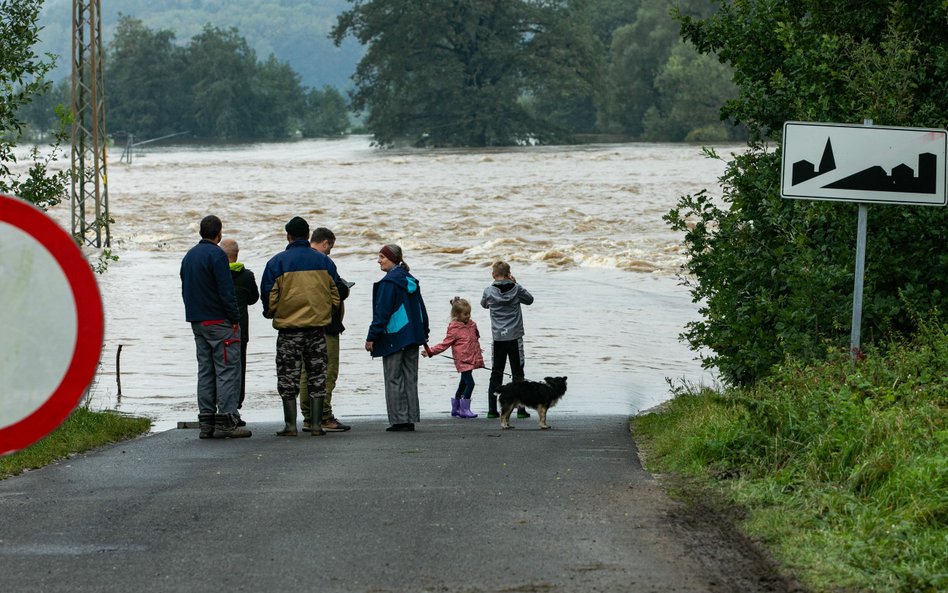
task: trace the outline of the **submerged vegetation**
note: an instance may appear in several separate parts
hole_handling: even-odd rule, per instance
[[[634,418],[633,433],[645,453],[650,470],[688,476],[699,490],[709,491],[749,510],[744,528],[767,544],[781,562],[816,591],[932,592],[948,590],[948,415],[948,325],[924,324],[915,340],[875,346],[855,366],[846,351],[832,352],[823,363],[807,366],[791,359],[776,368],[771,376],[752,387],[715,390],[678,386],[665,412]]]
[[[62,425],[42,440],[27,448],[17,452],[0,458],[0,479],[19,474],[26,470],[40,468],[61,459],[67,458],[74,454],[141,435],[150,429],[152,423],[149,419],[124,415],[113,411],[96,412],[80,406],[66,420]]]

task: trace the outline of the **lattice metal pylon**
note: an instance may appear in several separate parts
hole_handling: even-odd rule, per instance
[[[96,0],[73,0],[73,25],[71,109],[74,120],[72,125],[71,148],[72,181],[71,196],[72,233],[81,246],[110,247],[110,218],[108,204],[105,111],[105,97],[103,79],[103,56],[101,38],[100,1]]]

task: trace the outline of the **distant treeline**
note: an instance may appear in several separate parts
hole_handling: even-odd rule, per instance
[[[379,145],[407,142],[419,146],[478,146],[569,142],[582,135],[615,134],[636,139],[674,141],[722,141],[741,136],[741,129],[721,120],[720,110],[726,101],[737,96],[730,69],[712,55],[702,54],[680,40],[677,13],[703,18],[715,13],[719,4],[701,0],[484,0],[425,2],[412,0],[356,0],[340,15],[331,35],[338,45],[353,38],[367,48],[353,75],[352,108],[365,116],[365,123]]]
[[[667,0],[566,0],[554,4],[529,0],[447,3],[428,10],[405,0],[401,9],[384,13],[389,21],[369,22],[383,13],[373,10],[374,2],[358,2],[340,16],[333,34],[338,43],[351,36],[367,47],[353,80],[352,105],[335,88],[306,89],[290,64],[273,55],[261,62],[238,30],[209,26],[182,45],[170,29],[151,30],[141,19],[122,17],[107,48],[105,64],[107,127],[110,133],[128,132],[141,139],[186,131],[197,137],[223,139],[337,135],[347,130],[349,108],[364,115],[366,127],[384,143],[402,136],[421,144],[446,145],[506,144],[530,138],[540,141],[567,141],[581,135],[612,134],[632,139],[662,141],[722,141],[743,138],[743,129],[721,120],[720,106],[737,95],[730,68],[682,41]],[[68,83],[62,80],[24,112],[23,118],[40,130],[54,127],[54,105],[68,102]],[[717,4],[701,0],[682,0],[675,4],[683,13],[703,18],[715,12]],[[455,125],[467,121],[492,123],[486,130]],[[379,26],[375,30],[359,29],[359,22]]]
[[[259,61],[254,51],[236,29],[223,30],[209,25],[185,45],[176,45],[174,33],[168,30],[153,31],[136,19],[123,16],[105,54],[106,126],[111,135],[131,134],[140,139],[153,138],[184,132],[193,137],[217,139],[279,139],[297,136],[310,137],[340,135],[349,129],[349,121],[345,97],[335,88],[309,89],[302,87],[299,75],[288,65],[271,56],[266,61]],[[57,103],[69,104],[70,86],[68,80],[62,80],[25,110],[23,118],[41,130],[54,128],[57,120],[53,109]]]

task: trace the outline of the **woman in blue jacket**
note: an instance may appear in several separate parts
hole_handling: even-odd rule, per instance
[[[391,424],[386,431],[413,431],[415,422],[420,420],[418,393],[418,373],[419,347],[427,342],[429,331],[429,320],[422,297],[418,280],[409,273],[409,266],[403,261],[401,247],[390,243],[381,248],[378,257],[378,263],[385,276],[373,286],[373,320],[368,331],[365,348],[374,357],[382,357],[388,418]]]

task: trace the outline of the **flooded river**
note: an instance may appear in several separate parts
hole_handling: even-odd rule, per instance
[[[347,304],[339,380],[334,398],[335,412],[346,422],[385,414],[381,367],[362,348],[371,313],[371,286],[382,275],[375,261],[379,246],[398,242],[422,288],[432,322],[432,341],[440,341],[449,320],[449,299],[457,294],[475,303],[473,318],[488,337],[489,315],[475,304],[490,281],[490,264],[499,257],[510,262],[516,278],[534,294],[536,302],[525,310],[526,377],[569,376],[569,392],[550,418],[560,413],[634,413],[669,398],[666,378],[711,382],[678,335],[698,309],[675,276],[684,257],[680,240],[661,219],[682,194],[709,187],[713,194],[724,163],[704,158],[696,145],[631,144],[477,150],[385,151],[372,148],[365,136],[335,141],[309,141],[224,147],[151,148],[126,165],[113,156],[108,169],[113,248],[121,259],[99,278],[106,310],[106,342],[91,404],[153,417],[156,431],[196,417],[194,344],[181,299],[178,273],[181,257],[198,239],[198,222],[210,212],[224,220],[224,234],[239,241],[242,261],[260,278],[267,259],[285,247],[284,223],[295,214],[305,217],[312,226],[330,226],[338,237],[333,257],[343,278],[356,283]],[[244,417],[251,422],[281,418],[274,368],[275,333],[257,305],[252,308]],[[421,360],[420,387],[422,416],[445,415],[458,378],[450,359]],[[484,412],[488,371],[475,371],[474,411]],[[68,203],[55,208],[51,215],[68,226]],[[115,375],[121,345],[121,398]],[[481,341],[489,355],[489,337]]]

